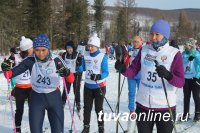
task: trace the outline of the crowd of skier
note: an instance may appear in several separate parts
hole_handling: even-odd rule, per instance
[[[136,118],[136,115],[142,114],[148,115],[149,111],[153,112],[153,118],[157,112],[163,117],[167,113],[169,113],[169,120],[159,119],[155,118],[153,121],[149,121],[148,118],[143,115],[141,120],[136,119],[137,129],[138,133],[152,133],[154,125],[156,125],[158,133],[168,133],[177,132],[175,123],[176,113],[176,93],[177,89],[183,89],[183,117],[180,118],[180,121],[187,121],[191,119],[190,110],[190,102],[191,92],[194,100],[195,108],[193,121],[198,122],[200,119],[200,59],[199,46],[194,38],[189,38],[181,45],[185,48],[181,52],[175,40],[170,40],[170,26],[168,22],[164,20],[157,20],[151,27],[149,34],[149,41],[144,41],[142,36],[137,35],[133,37],[130,43],[122,40],[117,43],[113,43],[105,47],[105,53],[100,51],[101,41],[97,34],[93,33],[88,39],[88,41],[80,40],[79,44],[76,46],[73,41],[68,41],[64,47],[65,52],[55,56],[51,53],[51,43],[48,37],[43,34],[39,34],[32,40],[23,36],[19,42],[19,53],[13,48],[9,49],[11,54],[9,58],[5,58],[1,65],[2,70],[6,79],[12,90],[9,96],[15,98],[16,109],[13,113],[14,128],[14,133],[21,133],[21,124],[23,116],[25,100],[28,100],[29,110],[29,124],[31,133],[43,133],[43,123],[46,110],[52,133],[64,133],[64,109],[67,103],[69,106],[69,95],[71,86],[73,87],[74,97],[73,108],[70,108],[72,119],[77,111],[79,119],[83,115],[83,126],[82,133],[89,133],[92,108],[94,103],[99,133],[104,133],[108,132],[104,127],[103,115],[98,114],[103,111],[104,100],[108,103],[106,96],[106,80],[109,75],[108,60],[115,60],[114,66],[118,74],[127,77],[128,89],[128,100],[127,107],[130,112],[130,119]],[[83,95],[80,93],[82,77],[85,74]],[[82,109],[81,102],[81,96],[83,96],[83,114],[80,111]],[[128,130],[123,132],[133,132],[134,129],[128,127]],[[131,126],[133,122],[129,120],[127,125]],[[75,125],[71,131],[76,132]],[[60,85],[61,78],[63,81],[63,85]],[[72,125],[76,124],[73,118]],[[60,86],[64,87],[62,93]]]

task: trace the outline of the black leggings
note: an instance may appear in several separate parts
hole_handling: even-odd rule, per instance
[[[167,121],[165,116],[165,121],[161,116],[161,120],[160,118],[159,120],[159,115],[156,116],[155,114],[157,113],[158,114],[160,113],[162,117],[165,113],[167,113],[169,114],[169,111],[151,111],[152,118],[152,120],[150,115],[149,115],[150,117],[147,117],[149,112],[149,110],[146,110],[142,108],[137,106],[136,111],[137,117],[137,121],[138,133],[152,133],[153,131],[154,124],[156,124],[157,129],[157,133],[172,133],[173,129],[173,124],[171,120],[171,118],[167,118],[169,119]],[[175,118],[176,111],[174,110],[176,109],[172,109],[173,118]],[[139,115],[141,115],[140,119],[139,120]],[[146,114],[146,118],[145,116],[144,114]],[[166,116],[168,115],[164,115]]]
[[[20,127],[21,125],[22,118],[24,110],[24,104],[26,99],[27,99],[29,104],[30,99],[30,93],[32,89],[33,88],[28,88],[24,89],[15,87],[12,92],[12,95],[15,97],[16,101],[16,108],[15,119],[15,123],[16,127]]]
[[[97,115],[97,119],[99,120],[98,117],[99,117],[98,113],[101,111],[103,111],[103,103],[104,99],[103,95],[105,95],[106,89],[106,87],[100,87],[102,88],[92,89],[84,88],[84,125],[88,125],[90,124],[91,112],[93,105],[93,101],[95,104],[95,111]],[[102,120],[102,121],[98,121],[98,126],[104,126],[103,116],[103,114],[101,118]]]
[[[195,82],[198,80],[194,79],[185,79],[185,84],[183,88],[184,98],[184,114],[189,113],[190,101],[191,93],[192,93],[194,101],[195,107],[195,112],[200,112],[200,95],[199,97],[200,91],[200,86]]]

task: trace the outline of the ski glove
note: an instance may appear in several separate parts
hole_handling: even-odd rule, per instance
[[[118,60],[115,62],[115,69],[121,73],[124,73],[126,70],[126,65],[122,62]]]
[[[191,61],[196,57],[193,56],[189,56],[188,60]]]
[[[91,75],[90,79],[95,81],[100,80],[101,80],[101,75],[99,74],[91,74]]]
[[[77,58],[76,63],[77,66],[81,66],[82,62],[82,55],[80,53]]]
[[[70,72],[70,70],[64,67],[63,67],[59,69],[55,72],[59,74],[59,76],[64,77],[65,77],[69,76]]]
[[[156,64],[156,72],[157,72],[159,77],[164,78],[168,80],[171,80],[172,78],[172,74],[163,66],[162,65],[158,66]]]
[[[11,69],[11,64],[9,60],[4,60],[1,65],[1,68],[3,72],[8,71]]]

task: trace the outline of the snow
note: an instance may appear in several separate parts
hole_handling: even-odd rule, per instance
[[[0,129],[0,133],[13,133],[11,111],[9,102],[6,96],[7,96],[7,84],[6,80],[3,75],[2,73],[0,76]],[[114,66],[115,60],[109,60],[109,77],[107,78],[106,97],[112,107],[113,111],[114,110],[117,102],[118,88],[118,74],[114,68]],[[127,112],[128,114],[128,96],[127,81],[125,78],[125,81],[121,96],[120,103],[120,112],[122,113]],[[26,101],[24,112],[22,124],[22,133],[30,133],[29,129],[28,112],[28,106]],[[71,130],[71,119],[69,109],[67,104],[66,103],[65,110],[65,115],[64,132],[67,133],[70,128]],[[182,89],[178,89],[177,92],[177,113],[182,113],[183,107],[183,96]],[[93,109],[91,115],[91,121],[90,132],[93,133],[97,131],[98,130],[97,125],[97,120],[95,110],[93,105]],[[115,133],[116,131],[116,122],[112,121],[106,121],[105,124],[105,133]],[[75,124],[77,131],[77,133],[81,132],[83,128],[83,122],[79,120],[76,114],[75,115]],[[185,133],[195,133],[199,132],[200,128],[200,123],[197,123],[197,124],[186,131]],[[192,123],[192,120],[191,122],[181,123],[183,124],[178,124],[177,127],[178,132],[182,131],[186,127]],[[104,112],[107,113],[111,113],[111,111],[108,105],[104,99]],[[44,125],[43,123],[43,128],[47,127],[49,128],[49,123],[47,118],[45,115]],[[73,104],[74,98],[73,91],[71,91],[69,96],[71,104]],[[194,115],[194,105],[193,100],[191,100],[191,104],[190,113]],[[83,82],[82,80],[81,93],[81,104],[83,108]],[[126,128],[127,130],[127,122],[121,121],[120,122],[125,130]],[[122,84],[124,78],[122,75],[121,78],[121,82]],[[46,133],[50,133],[50,129],[48,129],[47,129]],[[120,126],[119,127],[119,132],[122,133]],[[0,62],[2,62],[2,58],[4,57],[0,57]],[[13,100],[13,106],[15,109],[15,105]],[[155,133],[156,131],[156,127],[154,131]],[[81,112],[82,116],[83,112]]]

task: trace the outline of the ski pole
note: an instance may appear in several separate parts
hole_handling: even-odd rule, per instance
[[[121,74],[119,70],[118,83],[118,98],[117,102],[118,104],[116,110],[117,108],[117,115],[119,112],[119,108],[120,96],[120,92],[121,78]],[[117,118],[116,127],[116,133],[118,133],[118,128],[119,120]]]
[[[65,89],[67,99],[70,112],[72,119],[72,120],[74,127],[74,132],[77,133],[75,125],[75,122],[73,112],[71,107],[71,103],[68,95],[67,87],[65,79],[63,78],[64,89]],[[64,66],[66,69],[67,67],[67,65],[66,65],[64,60],[59,56],[58,57]]]
[[[12,116],[13,124],[14,133],[16,133],[15,120],[15,116],[12,103],[12,97],[10,92],[9,96],[9,100],[11,108],[11,112]],[[8,91],[12,90],[11,89],[11,83],[9,78],[8,77],[8,72],[6,72],[6,76],[8,87]]]
[[[105,100],[106,100],[106,104],[107,103],[109,107],[112,112],[113,114],[114,112],[106,97],[105,98],[105,94],[102,92],[101,88],[97,82],[98,81],[95,81],[98,86],[99,86],[100,92]],[[124,133],[125,131],[122,126],[120,122],[118,120],[118,122],[120,126],[123,131]]]
[[[74,91],[75,95],[73,107],[73,118],[74,116],[75,108],[76,102],[77,90],[76,92],[78,81],[78,75],[77,73],[76,77],[75,90]],[[70,132],[72,132],[72,130],[73,120],[71,123],[71,128]],[[80,118],[79,117],[79,119],[80,119]]]
[[[120,92],[121,78],[121,74],[119,69],[118,83],[118,98],[117,103],[119,104],[120,100]],[[119,61],[122,62],[123,54],[122,46],[119,47],[119,52],[117,53],[121,56],[119,56]],[[116,125],[116,133],[118,133],[118,128],[119,120],[117,120]],[[119,105],[117,107],[117,115],[119,112]]]
[[[122,91],[125,79],[125,78],[124,76],[123,82],[121,87],[119,96],[121,96]],[[119,104],[118,102],[115,108],[115,113],[117,109],[117,108],[119,105]]]
[[[171,117],[174,129],[175,133],[178,133],[176,127],[174,120],[174,119],[173,115],[172,110],[169,103],[167,92],[165,84],[164,79],[165,78],[161,77],[162,83],[164,90],[165,95],[167,103],[167,107],[168,106]],[[156,66],[160,66],[160,65],[157,60],[154,60],[154,61],[156,65]]]
[[[65,89],[67,100],[70,112],[73,124],[74,129],[74,133],[77,133],[75,125],[75,122],[72,109],[69,97],[68,94],[67,87],[64,77],[63,79],[64,89]]]

